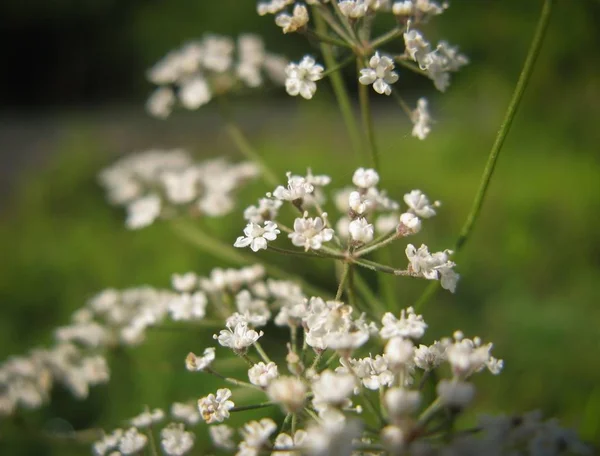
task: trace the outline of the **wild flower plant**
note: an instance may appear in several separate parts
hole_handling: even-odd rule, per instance
[[[95,455],[165,454],[182,455],[206,450],[212,454],[409,455],[591,454],[575,435],[536,413],[519,416],[481,417],[474,428],[457,429],[457,418],[476,398],[473,376],[486,372],[500,374],[505,363],[492,355],[493,344],[457,331],[431,338],[421,308],[439,286],[454,293],[460,278],[452,255],[466,242],[477,218],[499,152],[532,69],[548,21],[551,1],[546,1],[535,38],[504,123],[494,145],[471,212],[454,248],[437,251],[404,240],[421,231],[441,206],[418,189],[408,189],[404,195],[389,195],[380,174],[369,92],[393,97],[413,123],[412,135],[423,141],[431,132],[432,122],[426,98],[419,99],[414,110],[403,100],[403,71],[412,71],[431,79],[438,90],[447,91],[451,75],[469,61],[446,41],[432,46],[418,28],[443,13],[449,5],[429,0],[271,0],[258,3],[259,15],[272,15],[284,34],[296,33],[321,46],[321,56],[307,55],[295,63],[267,52],[260,37],[244,34],[236,40],[211,34],[171,52],[150,70],[147,77],[158,86],[146,104],[151,115],[166,118],[176,104],[195,110],[213,100],[219,102],[228,133],[248,161],[232,164],[222,159],[196,162],[183,150],[153,150],[123,158],[99,175],[111,204],[127,207],[127,228],[138,229],[168,218],[179,234],[207,252],[241,267],[236,269],[214,268],[207,278],[192,272],[172,275],[172,290],[145,287],[101,291],[73,315],[71,323],[55,330],[55,346],[10,359],[0,366],[0,414],[9,416],[21,407],[38,408],[47,400],[53,383],[64,383],[76,397],[86,398],[90,386],[110,380],[105,352],[118,346],[143,344],[147,330],[169,321],[212,328],[214,345],[194,348],[182,363],[191,375],[216,377],[221,386],[214,391],[198,391],[198,396],[172,403],[169,411],[147,408],[118,428],[97,436],[91,448]],[[339,69],[354,64],[369,159],[342,185],[331,191],[333,180],[328,174],[313,174],[309,164],[280,180],[255,150],[232,119],[225,101],[232,93],[260,87],[268,83],[283,86],[289,95],[312,99],[325,78],[330,78],[352,142],[360,149],[362,141]],[[247,180],[263,177],[267,191],[242,212],[238,239],[216,240],[192,225],[172,219],[221,216],[236,210],[235,193]],[[339,280],[336,289],[323,289],[294,274],[270,265],[254,254],[262,250],[336,264]],[[401,280],[422,279],[432,283],[415,307],[394,310],[362,276],[364,269]],[[406,257],[383,264],[372,256],[393,244],[403,243]],[[237,430],[228,424],[230,416],[250,410],[264,410],[263,418],[248,421]],[[232,378],[219,372],[216,360],[234,358],[244,370]],[[394,28],[379,36],[372,36],[373,26],[383,16],[393,17]],[[208,425],[211,444],[196,447],[198,429]],[[277,349],[282,334],[286,334],[285,351]]]

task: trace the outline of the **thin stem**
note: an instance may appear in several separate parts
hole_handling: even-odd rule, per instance
[[[344,68],[355,60],[355,56],[354,55],[350,55],[345,59],[338,63],[335,67],[331,68],[327,68],[327,70],[322,73],[322,77],[330,76],[332,73],[336,73],[340,70]]]
[[[373,292],[367,283],[363,278],[358,272],[359,271],[354,271],[354,279],[357,291],[360,293],[363,299],[367,304],[378,316],[383,315],[387,310],[385,306],[377,297]]]
[[[222,260],[241,266],[251,265],[257,263],[257,258],[253,255],[249,255],[240,251],[232,246],[221,241],[207,234],[197,226],[183,221],[171,222],[172,228],[179,236],[195,245],[204,251]],[[307,282],[302,278],[284,271],[279,267],[266,264],[263,262],[262,264],[268,274],[275,278],[294,281],[310,294],[314,296],[331,297],[331,293],[314,286]]]
[[[348,277],[349,267],[350,267],[349,263],[345,262],[343,268],[338,288],[334,299],[337,301],[341,299],[345,284]]]
[[[267,250],[278,253],[286,255],[307,257],[316,258],[344,259],[345,257],[340,254],[336,254],[325,252],[320,253],[297,250],[292,250],[276,247],[269,244]]]
[[[532,43],[508,108],[493,145],[488,158],[477,194],[463,227],[456,242],[455,249],[457,251],[462,247],[469,237],[476,221],[480,213],[483,202],[487,192],[498,158],[501,149],[507,136],[528,83],[533,72],[534,66],[540,52],[547,27],[549,22],[553,0],[545,0],[543,8]]]
[[[413,117],[413,113],[411,108],[410,107],[403,98],[399,95],[397,91],[392,91],[392,95],[396,100],[401,108],[411,121],[412,121]]]
[[[518,81],[501,125],[489,154],[483,173],[478,190],[464,224],[457,239],[454,250],[458,252],[464,245],[468,239],[479,216],[502,147],[507,136],[528,83],[531,77],[538,56],[540,52],[551,15],[553,0],[544,0],[542,11],[536,29],[534,36]],[[439,282],[432,282],[424,291],[413,307],[418,310],[434,296],[439,286]]]
[[[388,32],[375,39],[370,43],[370,48],[375,49],[384,45],[400,36],[404,33],[404,30],[397,28],[391,30]]]
[[[353,39],[340,25],[335,18],[327,8],[323,5],[316,5],[313,9],[314,14],[312,15],[315,19],[315,23],[316,25],[321,18],[330,26],[332,30],[349,43],[353,43]],[[321,28],[317,26],[317,30],[321,33],[326,33],[326,27]]]
[[[240,152],[248,159],[258,165],[261,169],[264,180],[271,186],[275,187],[280,183],[276,176],[276,175],[252,146],[241,129],[234,120],[232,115],[229,110],[225,100],[221,96],[219,108],[225,124],[225,130]]]
[[[330,73],[330,79],[337,102],[350,139],[351,146],[357,157],[360,157],[361,145],[361,139],[359,133],[359,128],[352,109],[352,105],[350,99],[346,86],[339,70]],[[331,45],[325,43],[321,43],[320,47],[327,68],[335,68],[337,64]],[[314,19],[316,30],[322,33],[326,32],[326,24],[321,9],[314,8]]]
[[[292,437],[293,437],[296,431],[297,425],[297,414],[295,413],[292,414],[291,425],[291,433]]]
[[[238,380],[233,378],[227,377],[219,373],[212,368],[208,367],[204,369],[208,373],[214,375],[224,381],[231,384],[236,386],[249,388],[256,389],[261,391],[263,390],[259,387],[250,383]]]
[[[254,410],[268,407],[276,405],[276,403],[274,402],[268,401],[270,402],[265,402],[257,404],[252,405],[235,407],[231,409],[230,408],[230,412],[239,412],[243,411]]]
[[[151,456],[159,456],[155,439],[152,427],[151,425],[147,430],[147,433],[149,441],[149,447]]]
[[[350,44],[346,42],[315,30],[306,29],[304,33],[309,37],[315,38],[321,42],[326,43],[332,45],[343,47],[352,48]]]
[[[442,408],[443,404],[439,396],[435,401],[431,403],[429,407],[419,416],[418,421],[418,426],[422,428],[426,426],[426,425],[437,412]]]
[[[358,250],[354,254],[355,257],[359,257],[385,246],[394,241],[400,237],[397,232],[393,232],[387,235],[381,240],[377,241],[371,245]]]
[[[427,71],[423,70],[416,65],[407,61],[403,56],[395,57],[394,61],[401,66],[402,66],[407,69],[418,74],[429,78],[429,73],[428,75]]]
[[[324,352],[325,351],[320,351],[315,354],[315,357],[310,367],[310,369],[315,369],[321,359]]]
[[[267,364],[271,363],[271,360],[263,349],[259,342],[255,342],[254,345],[255,348],[258,353],[264,362]]]
[[[384,301],[387,305],[387,309],[397,308],[396,287],[397,282],[395,277],[383,274],[379,274],[377,277],[381,295],[382,295]],[[392,259],[391,251],[388,249],[382,249],[375,252],[375,257],[379,262],[388,264],[391,263]],[[400,275],[397,270],[393,275]]]
[[[374,128],[369,96],[369,86],[359,83],[358,86],[359,96],[359,100],[363,123],[363,126],[367,140],[368,147],[372,165],[375,170],[379,171],[379,156],[375,138]],[[358,71],[363,67],[360,59],[357,59]]]

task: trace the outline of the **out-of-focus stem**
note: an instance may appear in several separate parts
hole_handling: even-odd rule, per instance
[[[234,407],[229,411],[232,412],[238,412],[252,410],[268,407],[276,405],[278,405],[274,402],[264,402],[262,403],[245,406]]]
[[[544,0],[542,11],[536,29],[535,34],[529,49],[525,62],[502,123],[488,157],[483,173],[478,190],[464,224],[457,239],[454,250],[458,252],[464,245],[468,239],[479,216],[502,147],[507,136],[528,83],[531,77],[538,56],[540,52],[548,25],[554,0]],[[440,285],[437,281],[431,283],[425,290],[414,306],[417,309],[421,308],[435,293]]]
[[[345,262],[343,266],[342,273],[340,279],[339,285],[336,293],[335,300],[337,301],[341,299],[345,284],[348,277],[349,269],[349,263]]]
[[[260,167],[264,180],[271,186],[276,187],[279,182],[275,174],[253,147],[239,126],[238,126],[230,112],[225,100],[221,98],[219,105],[221,114],[224,121],[224,125],[225,131],[241,153],[248,159]]]
[[[330,74],[330,79],[335,96],[347,130],[352,148],[357,157],[360,157],[361,143],[358,124],[354,116],[350,99],[346,86],[339,70]],[[322,42],[320,46],[327,69],[334,68],[337,64],[331,45]],[[313,8],[313,14],[316,30],[321,33],[326,32],[326,25],[319,8]]]
[[[359,100],[362,117],[363,125],[367,141],[372,167],[379,172],[379,156],[375,138],[374,126],[369,97],[369,86],[359,83],[358,89],[359,93]],[[359,72],[362,67],[362,63],[359,58],[357,61],[357,65]]]

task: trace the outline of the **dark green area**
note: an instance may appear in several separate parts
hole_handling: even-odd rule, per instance
[[[469,242],[457,260],[463,278],[455,295],[441,293],[422,311],[430,326],[426,342],[458,330],[495,342],[494,354],[505,359],[505,371],[499,376],[478,375],[478,399],[474,412],[520,412],[538,408],[580,431],[584,438],[600,444],[600,392],[598,284],[600,280],[600,245],[596,231],[600,199],[598,176],[599,60],[596,55],[598,2],[559,0],[549,35],[523,104],[503,150],[482,215]],[[22,176],[0,220],[0,359],[50,341],[52,328],[67,322],[70,314],[99,289],[147,284],[166,288],[171,273],[193,270],[203,274],[219,263],[177,238],[166,222],[138,232],[125,231],[122,212],[109,207],[95,180],[96,173],[113,159],[108,152],[126,152],[107,139],[101,119],[64,113],[63,130],[45,165]],[[437,21],[442,35],[468,52],[473,63],[457,76],[448,94],[430,94],[433,113],[438,122],[430,138],[422,143],[410,137],[408,122],[392,100],[376,99],[377,125],[383,165],[382,184],[395,198],[416,187],[444,203],[438,214],[412,242],[425,242],[434,250],[451,246],[469,209],[492,141],[503,115],[535,24],[540,2],[455,1],[446,16]],[[188,351],[201,351],[210,341],[211,332],[181,332],[155,332],[143,347],[120,351],[112,357],[114,377],[108,386],[94,389],[89,402],[77,402],[59,390],[48,408],[20,416],[20,424],[0,422],[0,454],[90,454],[87,447],[45,440],[35,429],[82,429],[98,426],[110,429],[148,405],[152,407],[201,396],[214,389],[212,380],[183,371],[183,360]],[[309,104],[287,99],[264,110],[252,125],[252,140],[276,170],[301,172],[307,167],[333,175],[333,187],[346,185],[356,164],[324,83]],[[298,36],[283,39],[268,18],[254,18],[252,1],[139,2],[126,29],[140,62],[135,78],[139,96],[143,68],[183,40],[202,33],[208,23],[215,32],[265,31],[272,48],[290,51],[295,58],[305,51]],[[236,155],[231,145],[198,119],[212,120],[210,107],[203,116],[176,115],[158,128],[169,138],[162,143],[156,129],[148,131],[149,147],[164,144],[185,146],[200,156]],[[221,239],[233,241],[244,223],[236,214],[208,225]],[[399,307],[414,303],[427,283],[398,279]],[[322,283],[331,274],[325,265],[316,271],[310,261],[293,262],[307,276]],[[267,190],[258,183],[244,193],[238,212]],[[50,22],[75,5],[63,1],[44,13]],[[394,251],[395,263],[404,264],[403,242]],[[258,257],[290,267],[290,262],[262,254]],[[252,107],[239,105],[240,119],[248,118]],[[229,4],[238,14],[209,11]],[[82,2],[90,7],[107,8],[112,2]],[[428,89],[420,80],[422,91],[406,94],[410,100]],[[223,366],[224,371],[235,370],[238,364]],[[243,414],[237,423],[257,415]]]

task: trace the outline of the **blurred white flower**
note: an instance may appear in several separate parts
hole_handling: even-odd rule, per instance
[[[322,79],[324,68],[320,65],[310,56],[305,56],[299,64],[291,63],[286,67],[286,80],[285,85],[287,93],[292,96],[300,95],[307,100],[311,99],[315,93],[317,89],[316,81]]]
[[[375,91],[380,94],[390,95],[392,89],[390,85],[398,81],[398,74],[393,71],[395,67],[392,59],[386,56],[380,56],[378,52],[376,52],[369,61],[369,68],[361,69],[360,73],[359,82],[364,85],[370,85],[372,84]]]

